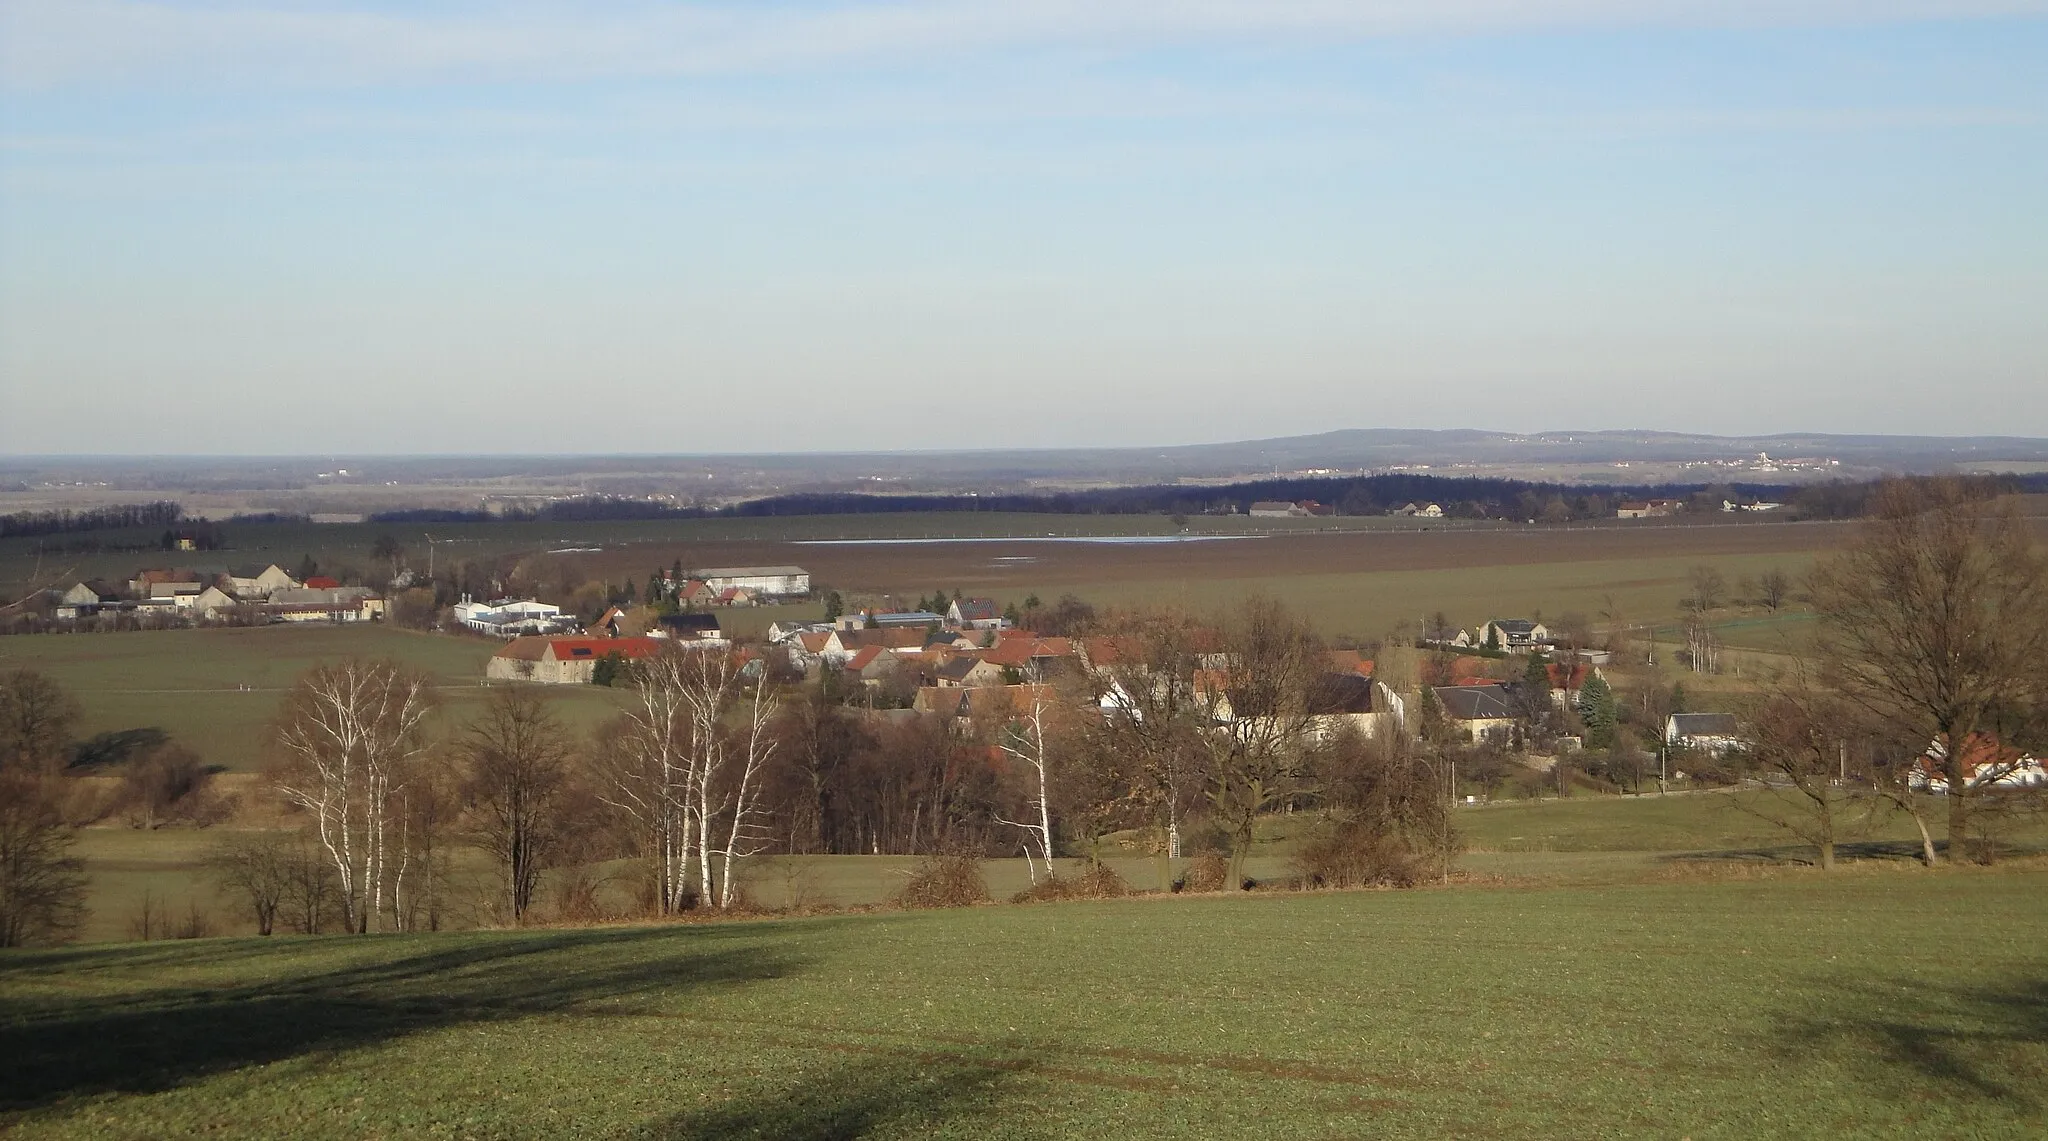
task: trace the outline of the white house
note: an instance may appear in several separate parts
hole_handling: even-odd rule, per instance
[[[1668,716],[1664,737],[1666,745],[1677,748],[1694,748],[1717,754],[1725,753],[1745,747],[1747,742],[1742,738],[1736,718],[1730,713],[1678,713]]]
[[[1493,619],[1475,631],[1474,644],[1483,647],[1494,647],[1511,652],[1525,653],[1540,649],[1551,640],[1547,628],[1539,622],[1517,619]]]
[[[995,601],[987,598],[954,599],[949,606],[945,618],[945,626],[954,629],[1000,629],[1006,624],[1000,609]]]

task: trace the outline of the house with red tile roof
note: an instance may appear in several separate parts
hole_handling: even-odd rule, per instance
[[[548,684],[586,684],[591,681],[597,662],[614,655],[625,661],[645,659],[659,653],[664,646],[677,644],[673,640],[644,637],[522,636],[510,640],[494,654],[487,666],[486,676],[494,680],[527,681]]]

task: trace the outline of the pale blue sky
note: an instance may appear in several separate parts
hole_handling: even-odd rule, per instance
[[[1370,426],[2048,434],[2048,0],[1355,0],[492,5],[0,0],[0,449],[8,452],[725,451],[1194,442]]]

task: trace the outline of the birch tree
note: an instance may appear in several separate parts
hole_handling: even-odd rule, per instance
[[[664,915],[678,913],[690,904],[687,876],[692,836],[688,812],[692,747],[689,716],[682,696],[683,649],[672,648],[636,664],[632,671],[632,700],[607,735],[600,752],[599,799],[625,817],[649,859],[657,913]]]
[[[724,909],[735,903],[735,872],[740,861],[765,849],[769,836],[766,819],[767,768],[777,744],[769,730],[777,704],[764,670],[749,671],[737,657],[722,651],[678,646],[669,648],[635,667],[634,697],[610,743],[600,799],[625,814],[645,840],[652,860],[660,912],[671,915],[698,899]]]
[[[1027,863],[1034,884],[1040,881],[1040,862],[1046,879],[1053,878],[1054,837],[1052,823],[1054,745],[1051,724],[1053,709],[1048,687],[1033,680],[1027,704],[1001,732],[1000,740],[1003,753],[1021,766],[1034,787],[1026,800],[1030,818],[1020,821],[997,816],[998,823],[1023,830],[1027,838],[1025,848]]]
[[[271,734],[276,789],[285,800],[311,814],[318,845],[335,870],[347,930],[366,933],[393,899],[392,925],[401,925],[403,912],[394,904],[405,857],[392,858],[394,802],[405,786],[412,764],[424,747],[424,722],[436,703],[430,682],[419,672],[390,660],[350,660],[309,670],[285,698]]]

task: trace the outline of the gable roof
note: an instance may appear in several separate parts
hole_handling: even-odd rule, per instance
[[[958,681],[963,681],[979,666],[983,664],[980,658],[964,654],[947,660],[931,671],[936,678]]]
[[[1513,718],[1514,714],[1507,688],[1497,684],[1449,687],[1433,687],[1433,693],[1447,715],[1458,720],[1500,720]]]
[[[880,645],[869,645],[862,648],[845,662],[844,668],[856,671],[864,670],[889,651]]]
[[[1313,715],[1364,714],[1374,712],[1374,684],[1370,678],[1354,673],[1327,673],[1318,678],[1309,694],[1307,712]]]
[[[1073,644],[1069,639],[1061,637],[1047,638],[1030,637],[999,640],[997,645],[982,653],[983,659],[997,665],[1017,667],[1028,665],[1035,659],[1065,657],[1074,654]]]
[[[1521,619],[1494,619],[1488,623],[1507,634],[1529,634],[1533,632],[1536,625],[1533,621]]]
[[[1680,713],[1670,715],[1670,729],[1677,737],[1736,737],[1740,731],[1735,715],[1725,713]]]
[[[683,613],[661,615],[657,620],[659,625],[666,629],[680,633],[719,633],[720,629],[717,615],[703,612],[687,612]]]
[[[962,621],[980,621],[993,620],[1000,617],[1000,610],[994,600],[986,598],[973,598],[971,599],[955,599],[949,609],[957,609]]]

